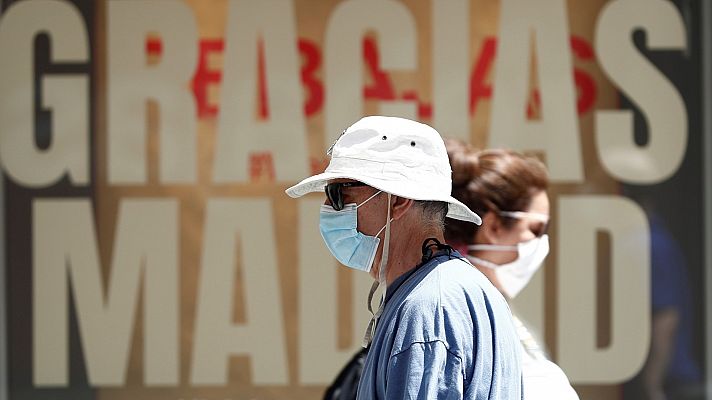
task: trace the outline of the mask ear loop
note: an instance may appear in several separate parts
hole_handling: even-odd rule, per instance
[[[481,266],[493,270],[498,268],[501,266],[498,264],[492,263],[492,262],[469,255],[464,256],[474,265]]]
[[[518,251],[519,247],[516,245],[507,245],[485,244],[475,244],[467,246],[468,250],[479,250],[502,251],[506,251],[511,252]],[[490,269],[496,269],[500,267],[500,265],[477,257],[468,254],[466,257],[473,265],[478,265]]]
[[[367,302],[368,310],[372,315],[366,330],[362,344],[364,348],[370,344],[375,334],[376,327],[379,319],[383,311],[385,303],[385,299],[387,291],[386,268],[389,253],[390,231],[390,224],[391,220],[390,213],[390,208],[391,194],[388,192],[388,202],[387,219],[385,227],[384,244],[382,255],[379,265],[379,275],[378,280],[374,281],[369,292]],[[383,285],[383,289],[381,301],[378,309],[374,314],[372,307],[372,300],[376,290],[381,285]]]
[[[356,205],[355,208],[358,209],[358,208],[366,203],[382,192],[383,191],[379,190],[360,204]]]

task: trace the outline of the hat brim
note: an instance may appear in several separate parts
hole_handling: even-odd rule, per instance
[[[435,196],[425,188],[409,189],[407,185],[402,185],[401,190],[396,193],[392,190],[385,189],[393,187],[393,180],[386,179],[382,176],[378,177],[361,174],[358,177],[338,172],[331,172],[327,171],[307,178],[297,184],[287,189],[286,194],[293,198],[297,198],[309,193],[323,191],[328,181],[335,179],[351,179],[359,181],[385,192],[415,200],[419,200],[442,201],[448,203],[448,212],[446,217],[469,222],[481,225],[482,221],[480,217],[461,202],[451,196]]]

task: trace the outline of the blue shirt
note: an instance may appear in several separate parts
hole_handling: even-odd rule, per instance
[[[358,389],[358,399],[521,399],[521,357],[519,343],[507,303],[486,277],[454,251],[452,258],[441,254],[415,270],[400,277],[390,285],[385,307],[370,347]]]

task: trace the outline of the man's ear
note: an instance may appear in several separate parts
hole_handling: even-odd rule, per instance
[[[405,198],[398,196],[392,195],[391,198],[392,207],[391,212],[391,217],[393,220],[397,220],[403,216],[410,208],[414,206],[415,200]]]
[[[475,241],[478,243],[499,244],[503,227],[501,221],[495,213],[491,211],[487,211],[482,218],[482,223],[476,233]]]

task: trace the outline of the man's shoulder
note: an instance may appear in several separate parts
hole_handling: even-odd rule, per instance
[[[469,290],[483,290],[487,292],[491,290],[496,290],[485,276],[464,258],[448,258],[440,260],[436,267],[429,271],[428,278],[436,283],[442,288],[452,287],[455,288],[461,288]]]
[[[479,298],[495,297],[500,296],[498,292],[484,275],[464,259],[454,258],[442,258],[427,265],[421,270],[416,272],[417,276],[406,286],[410,286],[404,292],[403,302],[405,306],[413,306],[422,307],[428,305],[435,307],[446,307],[454,302],[459,306],[462,301],[471,302],[465,299],[474,297]]]
[[[415,276],[393,306],[392,328],[396,332],[393,349],[396,353],[416,342],[441,341],[454,354],[463,354],[472,344],[471,335],[489,326],[490,317],[509,317],[509,309],[501,295],[475,267],[463,260],[445,258],[435,266],[428,264],[425,269],[417,272],[420,276]]]

